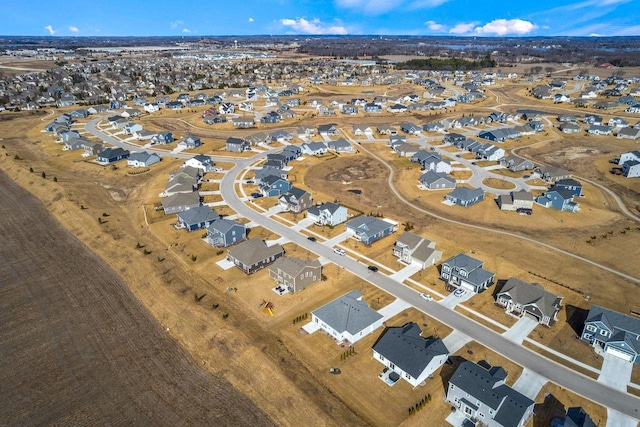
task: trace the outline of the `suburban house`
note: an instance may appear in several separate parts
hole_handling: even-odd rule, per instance
[[[188,173],[177,173],[170,178],[167,183],[163,192],[160,196],[163,197],[169,196],[180,193],[190,193],[196,191],[198,187],[199,180],[199,176],[193,176]]]
[[[438,173],[430,170],[420,176],[419,181],[422,186],[426,189],[431,190],[454,189],[456,185],[456,180],[448,176],[444,173]]]
[[[166,132],[165,131],[161,132],[156,133],[156,135],[151,138],[151,144],[154,145],[158,144],[161,145],[172,143],[174,140],[173,134],[170,132]]]
[[[421,328],[415,323],[411,322],[401,327],[390,327],[386,329],[373,346],[373,358],[382,363],[387,369],[396,373],[395,378],[389,377],[392,381],[402,378],[414,387],[422,385],[440,367],[445,363],[448,358],[449,352],[442,340],[434,337],[428,338],[423,338]]]
[[[275,244],[269,247],[259,236],[245,241],[244,241],[229,249],[227,256],[227,260],[234,263],[234,265],[243,271],[247,274],[251,274],[267,266],[275,261],[275,260],[284,256],[284,250],[280,244]]]
[[[532,210],[534,201],[533,196],[531,193],[524,190],[514,192],[514,190],[507,195],[499,195],[497,199],[498,204],[500,209],[504,211],[517,211],[520,209],[527,209]]]
[[[483,200],[484,200],[484,192],[481,188],[473,189],[466,187],[460,187],[456,188],[445,196],[445,200],[452,204],[456,204],[460,206],[467,207],[471,206]]]
[[[164,215],[176,214],[201,205],[200,197],[197,192],[192,192],[188,193],[180,193],[169,196],[162,199],[162,204]]]
[[[211,157],[203,154],[199,154],[189,159],[184,162],[184,166],[186,167],[188,166],[200,169],[205,173],[211,171],[215,165]]]
[[[444,137],[444,143],[448,145],[456,145],[466,139],[467,138],[463,135],[455,133],[447,133]]]
[[[279,285],[283,285],[289,292],[294,293],[302,290],[311,284],[321,280],[322,266],[318,260],[306,260],[294,257],[281,257],[269,266],[269,276],[276,281]]]
[[[161,159],[158,154],[154,153],[149,153],[144,151],[142,152],[131,153],[127,159],[127,164],[135,168],[142,167],[148,167],[151,165],[161,161]]]
[[[553,166],[538,166],[534,171],[534,175],[547,182],[555,182],[561,179],[570,178],[571,174],[567,171]]]
[[[414,264],[419,265],[421,269],[425,269],[439,261],[442,256],[442,252],[435,249],[435,243],[409,231],[405,231],[397,240],[393,248],[393,255],[406,264]]]
[[[570,134],[573,133],[579,133],[583,130],[582,129],[578,124],[571,122],[565,122],[560,124],[558,128],[564,133]]]
[[[447,282],[448,287],[455,288],[461,288],[475,293],[479,293],[487,289],[494,281],[495,274],[483,268],[483,262],[469,256],[463,253],[461,253],[447,260],[441,264],[440,279]]]
[[[315,224],[322,225],[326,225],[332,227],[347,221],[347,208],[330,202],[319,205],[315,205],[308,208],[307,213],[307,218],[311,219]]]
[[[249,142],[242,138],[228,137],[225,144],[225,150],[227,151],[240,153],[244,151],[249,150],[250,146]]]
[[[446,400],[459,410],[465,417],[473,422],[477,421],[487,426],[494,427],[522,427],[526,425],[533,413],[535,402],[505,384],[507,373],[502,367],[496,367],[486,368],[470,361],[463,361],[450,379],[447,391]]]
[[[572,407],[567,410],[566,419],[565,417],[563,427],[597,427],[596,423],[592,420],[590,416],[585,412],[583,408],[579,407]]]
[[[246,239],[246,234],[247,230],[246,225],[235,221],[224,218],[217,218],[207,228],[207,236],[205,239],[210,246],[219,247],[227,247],[240,242]]]
[[[500,159],[500,164],[504,166],[510,170],[516,172],[534,169],[534,165],[530,160],[524,159],[515,155],[511,155]]]
[[[176,145],[178,145],[178,147],[188,149],[193,149],[201,146],[202,142],[200,138],[196,136],[191,135],[186,137]]]
[[[120,160],[129,158],[130,152],[119,147],[113,148],[109,147],[102,150],[97,156],[96,161],[101,164],[106,164],[113,163]]]
[[[328,149],[327,145],[322,142],[308,142],[310,143],[304,142],[306,143],[301,144],[301,149],[303,154],[316,155],[322,155],[327,153]]]
[[[622,166],[623,173],[625,177],[630,178],[636,177],[640,177],[640,151],[632,151],[621,154],[618,164]]]
[[[255,122],[253,117],[251,116],[244,116],[240,117],[236,117],[232,118],[232,124],[233,124],[235,128],[244,129],[251,128],[255,127]]]
[[[640,364],[640,319],[633,317],[595,305],[592,305],[586,319],[581,339],[589,343],[596,348],[607,353],[628,361]]]
[[[368,335],[378,328],[382,326],[384,317],[376,311],[370,308],[362,298],[362,294],[358,290],[354,290],[342,296],[311,312],[312,317],[311,321],[311,325],[319,328],[331,336],[340,344],[346,343],[353,344],[362,338]]]
[[[636,140],[640,138],[640,128],[636,128],[627,127],[620,129],[617,134],[617,138],[622,138],[627,139]]]
[[[558,296],[546,290],[538,283],[531,283],[525,282],[516,278],[509,278],[499,293],[496,294],[496,303],[501,306],[506,308],[506,312],[517,317],[522,317],[526,315],[535,319],[538,323],[546,326],[550,326],[557,321],[557,315],[561,308],[563,297]]]
[[[177,214],[177,221],[180,227],[188,230],[186,231],[192,231],[208,227],[212,222],[220,218],[216,211],[207,206],[197,206]]]
[[[420,132],[421,132],[422,128],[412,123],[405,123],[400,126],[401,131],[402,131],[408,134],[416,134]]]
[[[264,197],[268,197],[279,196],[286,193],[290,190],[291,186],[290,182],[284,179],[279,176],[275,176],[271,175],[264,178],[259,186],[260,191]]]
[[[581,197],[583,196],[582,191],[582,184],[576,180],[571,178],[567,178],[556,181],[552,187],[552,189],[562,189],[570,191],[574,196]]]
[[[317,129],[319,135],[326,136],[338,136],[338,130],[335,124],[327,124],[323,125],[319,125]]]
[[[378,240],[394,232],[397,228],[397,224],[385,221],[376,217],[363,215],[353,219],[346,223],[346,230],[354,233],[353,238],[360,241],[365,245],[369,245]]]
[[[311,193],[305,190],[292,186],[289,191],[282,195],[279,199],[279,205],[286,211],[290,211],[295,213],[299,213],[309,208],[312,204],[312,198]]]
[[[551,187],[548,191],[535,199],[535,202],[540,205],[547,208],[551,207],[558,210],[563,211],[575,212],[579,211],[579,204],[573,201],[574,195],[570,190],[562,189],[556,189],[555,187]]]
[[[339,138],[338,140],[328,142],[328,149],[332,150],[336,152],[345,152],[352,153],[355,151],[353,146],[347,141],[343,138]]]

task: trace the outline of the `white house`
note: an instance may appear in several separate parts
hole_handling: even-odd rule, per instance
[[[315,223],[321,225],[326,225],[332,227],[347,221],[347,208],[333,203],[328,202],[320,205],[315,205],[308,208],[307,213],[307,218],[311,219]]]
[[[127,160],[127,164],[135,168],[140,167],[147,167],[160,161],[160,157],[155,153],[149,153],[144,151],[142,152],[131,153]]]
[[[199,154],[189,159],[184,162],[184,167],[190,166],[195,168],[200,169],[205,173],[211,171],[215,165],[211,157],[203,154]]]

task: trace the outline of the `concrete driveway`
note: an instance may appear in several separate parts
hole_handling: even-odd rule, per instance
[[[502,334],[506,338],[516,343],[521,344],[526,337],[533,331],[538,324],[536,320],[531,318],[527,316],[523,316],[508,330]]]
[[[391,278],[398,281],[398,282],[402,282],[421,270],[421,266],[416,264],[412,264],[406,266],[401,270],[390,275]]]
[[[520,376],[514,384],[512,388],[526,396],[535,401],[536,398],[542,388],[548,381],[547,379],[536,373],[530,370],[525,368]]]
[[[620,413],[611,409],[607,409],[607,418],[606,427],[637,427],[639,420]]]
[[[462,296],[458,297],[453,294],[453,292],[440,301],[439,303],[448,308],[453,309],[459,304],[468,300],[473,297],[475,293],[470,291],[466,291]]]
[[[383,321],[386,321],[400,313],[406,309],[412,307],[410,304],[400,299],[396,299],[391,303],[377,311],[383,316]]]
[[[620,391],[627,392],[627,386],[630,381],[633,364],[611,354],[603,354],[604,361],[602,365],[600,374],[597,381],[600,382]]]
[[[451,355],[455,353],[466,344],[471,341],[471,338],[464,334],[456,330],[454,330],[442,340]]]
[[[346,231],[342,233],[324,242],[323,241],[323,245],[330,247],[332,247],[343,242],[352,236],[353,236],[353,232],[350,231]]]

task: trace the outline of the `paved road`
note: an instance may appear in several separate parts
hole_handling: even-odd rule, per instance
[[[235,192],[233,183],[243,167],[237,166],[229,171],[222,180],[220,187],[223,198],[234,211],[291,241],[331,261],[394,296],[403,300],[454,329],[520,365],[546,378],[560,386],[617,411],[635,418],[639,418],[640,399],[607,386],[548,359],[503,337],[497,333],[470,319],[435,302],[429,302],[421,298],[416,291],[395,281],[382,273],[373,273],[368,270],[366,265],[348,257],[343,257],[334,253],[332,249],[318,242],[309,242],[306,237],[284,225],[269,218],[253,210],[239,199]]]

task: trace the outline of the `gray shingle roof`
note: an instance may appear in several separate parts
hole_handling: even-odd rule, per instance
[[[448,350],[440,338],[436,338],[426,339],[421,337],[421,328],[415,323],[411,322],[401,327],[392,327],[388,328],[373,346],[373,350],[380,354],[393,363],[399,368],[413,377],[418,378],[434,357],[448,354]]]
[[[234,247],[230,248],[228,252],[229,256],[237,260],[247,266],[251,266],[272,256],[280,255],[285,251],[280,244],[275,244],[271,246],[267,246],[265,242],[259,237],[255,237],[255,238],[244,241]]]
[[[313,314],[332,328],[340,333],[347,332],[354,335],[371,325],[383,317],[383,316],[368,306],[366,302],[361,299],[362,295],[358,290],[354,290],[346,294],[312,312]]]
[[[355,229],[358,234],[363,234],[367,236],[372,236],[382,231],[394,226],[393,224],[379,219],[375,217],[362,215],[353,219],[346,224],[347,228],[351,228]]]
[[[314,268],[321,267],[320,261],[316,260],[305,260],[300,258],[294,257],[283,257],[278,259],[274,263],[270,268],[275,270],[279,269],[290,275],[294,277],[298,275],[302,272],[308,267]]]
[[[197,206],[186,211],[178,213],[177,215],[180,220],[187,224],[197,224],[202,222],[206,222],[218,219],[219,217],[216,211],[207,206]]]
[[[245,225],[236,221],[230,220],[223,218],[217,218],[208,228],[208,230],[215,230],[225,235],[228,231],[237,226],[245,227]]]
[[[510,296],[513,301],[519,304],[526,305],[533,304],[539,308],[542,314],[552,319],[555,317],[555,313],[559,310],[562,298],[544,289],[540,284],[534,283],[532,284],[516,278],[510,278],[506,282],[501,291],[497,296],[506,295]]]

